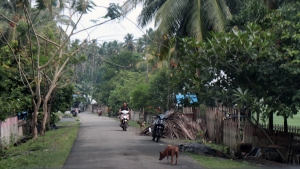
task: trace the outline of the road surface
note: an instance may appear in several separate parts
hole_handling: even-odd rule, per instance
[[[63,167],[63,169],[118,169],[158,169],[162,168],[167,169],[172,169],[176,168],[184,169],[201,168],[197,163],[192,160],[189,156],[179,153],[178,164],[176,165],[167,164],[167,160],[166,158],[159,162],[159,152],[164,150],[167,145],[173,143],[169,139],[166,143],[163,139],[157,143],[153,141],[150,136],[141,136],[137,135],[139,129],[129,126],[128,131],[122,131],[121,127],[119,127],[119,122],[108,117],[100,116],[100,117],[95,114],[87,113],[81,113],[79,115],[81,119],[81,123],[78,134],[67,160]]]

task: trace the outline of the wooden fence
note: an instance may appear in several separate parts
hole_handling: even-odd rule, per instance
[[[291,133],[295,133],[300,134],[300,127],[298,126],[288,126],[288,132]],[[274,124],[273,129],[273,130],[278,131],[282,131],[283,133],[284,129],[284,125]],[[261,124],[262,127],[266,129],[268,129],[268,125],[266,124]]]
[[[239,114],[235,109],[222,106],[217,106],[219,107],[211,108],[207,107],[204,114],[201,113],[199,108],[184,108],[183,113],[191,120],[195,121],[201,125],[205,120],[206,128],[207,138],[211,141],[216,144],[223,144],[229,147],[233,150],[236,149],[238,144],[243,142],[246,143],[252,143],[253,146],[259,146],[270,145],[271,143],[263,131],[254,127],[250,123],[246,118],[246,114]],[[290,142],[291,137],[291,133],[294,133],[293,142],[293,146],[300,145],[300,127],[292,126],[288,128],[289,133],[283,133],[283,125],[274,125],[274,131],[272,132],[265,127],[267,127],[264,123],[262,126],[274,144],[279,145],[286,147]],[[153,123],[154,116],[147,114],[143,117],[142,113],[133,111],[131,113],[131,120],[137,121],[142,119],[149,124]]]
[[[206,108],[205,113],[205,118],[207,126],[207,135],[209,140],[216,144],[223,144],[230,147],[232,149],[236,149],[239,143],[252,143],[253,146],[258,146],[271,145],[270,139],[276,145],[280,145],[286,147],[289,145],[293,132],[293,141],[292,146],[300,145],[300,127],[292,126],[288,126],[288,133],[283,132],[284,130],[283,125],[274,125],[273,131],[268,130],[266,125],[264,124],[261,126],[269,137],[269,139],[262,130],[250,124],[250,123],[246,118],[246,114],[239,114],[235,109],[221,106],[213,108]],[[198,114],[197,112],[193,115]]]
[[[218,107],[212,108],[206,108],[205,115],[207,127],[207,133],[209,140],[215,143],[216,144],[224,144],[229,146],[232,147],[236,146],[236,142],[237,144],[239,137],[240,139],[240,132],[238,128],[239,124],[240,125],[236,118],[232,118],[225,115],[236,116],[237,116],[236,111],[235,113],[234,109],[221,106]]]

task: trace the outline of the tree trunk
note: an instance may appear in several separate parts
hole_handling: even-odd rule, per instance
[[[145,112],[144,111],[144,107],[142,110],[142,114],[143,120],[145,120],[144,116]]]
[[[36,139],[38,134],[37,129],[37,122],[38,108],[36,104],[35,103],[33,104],[34,110],[34,111],[32,115],[32,139]],[[34,103],[34,100],[33,101]]]
[[[48,99],[47,100],[45,99],[43,103],[43,118],[41,126],[41,133],[39,134],[44,135],[45,135],[46,128],[46,124],[48,116],[48,103],[47,105]]]
[[[59,76],[55,76],[53,81],[45,97],[44,96],[43,105],[43,118],[41,126],[41,135],[44,135],[46,130],[46,125],[48,117],[48,111],[49,113],[48,106],[48,102],[50,99],[50,97],[53,91],[56,87],[57,77]]]
[[[269,128],[272,132],[273,130],[273,125],[274,127],[273,122],[273,113],[272,111],[269,115]]]
[[[287,133],[288,131],[288,126],[287,119],[288,117],[287,116],[283,116],[284,120],[284,132]]]
[[[51,106],[52,108],[51,102],[48,106],[48,113],[47,124],[47,128],[46,126],[47,130],[50,130],[51,125],[50,127],[51,119]]]

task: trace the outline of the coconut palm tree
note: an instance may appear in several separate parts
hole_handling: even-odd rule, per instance
[[[139,54],[140,53],[144,52],[145,46],[145,40],[144,42],[143,38],[140,37],[140,39],[139,37],[136,43],[136,50]]]
[[[119,41],[114,40],[114,41],[108,43],[107,46],[107,54],[109,57],[113,55],[121,53],[120,52],[122,47],[122,43],[117,42]]]
[[[208,35],[208,31],[212,30],[217,31],[223,31],[227,19],[231,18],[231,14],[224,0],[174,0],[170,1],[166,0],[128,0],[124,3],[123,7],[125,11],[129,11],[135,7],[137,3],[143,3],[143,9],[141,13],[138,18],[138,24],[143,27],[150,23],[154,18],[155,26],[158,26],[158,30],[165,35],[175,35],[179,37],[190,36],[196,37],[197,39],[202,40]]]
[[[129,51],[134,51],[135,49],[135,43],[136,39],[135,41],[133,34],[129,34],[129,32],[124,38],[124,42],[123,47]]]

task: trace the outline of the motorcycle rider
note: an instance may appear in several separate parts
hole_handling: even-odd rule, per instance
[[[153,123],[154,124],[154,128],[152,133],[153,139],[154,141],[156,134],[156,127],[159,123],[159,121],[164,119],[164,115],[162,114],[158,115],[157,115]],[[162,125],[162,131],[164,131],[164,125]]]
[[[120,127],[122,123],[121,115],[121,111],[125,110],[129,111],[129,114],[131,110],[130,109],[127,104],[128,103],[124,101],[123,104],[123,105],[120,109],[118,113],[120,116]],[[130,117],[130,116],[129,115],[129,117]]]

